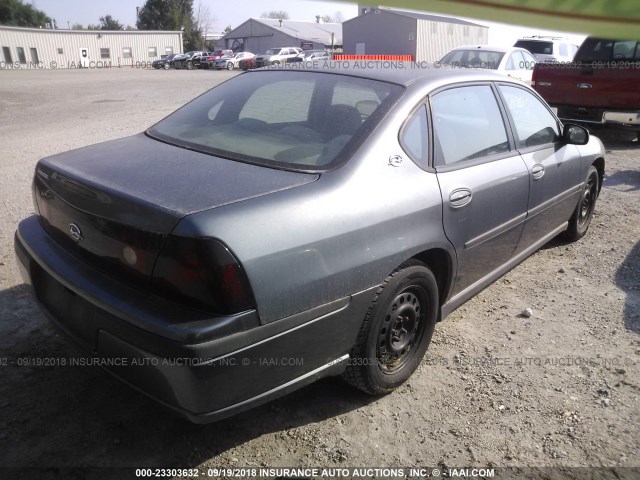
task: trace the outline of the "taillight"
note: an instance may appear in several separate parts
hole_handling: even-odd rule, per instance
[[[159,255],[153,274],[152,285],[156,292],[188,305],[222,315],[239,313],[253,308],[254,304],[247,278],[238,262],[228,249],[217,240],[208,238],[203,239],[169,236]]]

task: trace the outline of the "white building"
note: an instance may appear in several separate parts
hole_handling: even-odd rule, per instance
[[[22,69],[100,67],[134,66],[154,61],[172,53],[182,53],[182,31],[149,31],[137,30],[125,31],[44,29],[0,26],[0,69]]]

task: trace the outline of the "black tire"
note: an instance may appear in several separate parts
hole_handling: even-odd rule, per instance
[[[193,69],[193,65],[191,61],[187,61],[186,63],[186,67],[188,70],[192,70]]]
[[[170,66],[169,63],[165,63],[163,66],[164,69],[167,70],[171,67]]]
[[[585,184],[580,196],[578,203],[574,212],[569,220],[569,225],[567,230],[564,235],[565,239],[572,242],[581,239],[587,232],[590,226],[599,192],[599,176],[595,167],[591,166],[588,171]]]
[[[439,305],[437,283],[433,274],[423,263],[413,260],[404,263],[390,275],[379,289],[365,317],[343,377],[347,382],[371,395],[379,395],[389,393],[406,381],[413,373],[420,363],[427,349],[434,331]]]

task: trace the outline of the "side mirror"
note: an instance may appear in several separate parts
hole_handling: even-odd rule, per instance
[[[565,124],[563,131],[563,139],[566,144],[584,145],[588,143],[589,139],[589,133],[587,129],[581,126],[573,124]]]

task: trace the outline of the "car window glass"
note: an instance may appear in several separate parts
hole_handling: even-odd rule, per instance
[[[207,92],[172,114],[147,131],[150,136],[194,150],[236,160],[276,167],[320,171],[346,161],[353,150],[363,142],[404,90],[401,86],[369,79],[323,73],[280,71],[275,70],[242,75]],[[346,104],[330,104],[338,83],[342,90],[364,98],[376,97],[377,101],[369,100],[367,116],[361,114],[357,107]]]
[[[312,80],[299,79],[279,82],[266,85],[257,89],[247,101],[240,113],[239,119],[248,118],[263,121],[270,124],[287,122],[306,121],[308,117],[309,108],[313,91]]]
[[[372,112],[376,110],[388,92],[377,92],[373,87],[369,88],[364,88],[360,85],[355,84],[344,80],[339,80],[335,85],[332,96],[331,105],[348,105],[356,108],[363,118],[368,117]],[[383,95],[382,99],[380,95]]]
[[[527,52],[520,52],[522,55],[524,59],[524,63],[523,67],[528,70],[533,70],[534,67],[537,62],[537,61],[532,55]]]
[[[499,88],[504,98],[514,123],[516,129],[516,133],[521,146],[528,147],[548,144],[556,141],[559,134],[557,121],[541,101],[532,94],[523,89],[515,87],[500,85]]]
[[[490,86],[472,86],[455,88],[438,93],[431,100],[433,125],[439,144],[437,163],[448,165],[467,160],[479,158],[509,151],[509,145],[505,126],[497,102]]]
[[[506,70],[524,70],[525,68],[524,60],[522,55],[520,51],[516,51],[511,54],[507,63]]]
[[[616,41],[613,47],[613,60],[629,60],[633,59],[635,51],[636,43],[635,41]]]
[[[559,52],[561,56],[565,57],[569,55],[567,44],[561,43],[559,46]]]
[[[427,136],[427,122],[426,109],[424,105],[414,112],[403,128],[401,135],[401,143],[404,149],[419,167],[425,168],[428,166],[427,145],[428,145]]]

